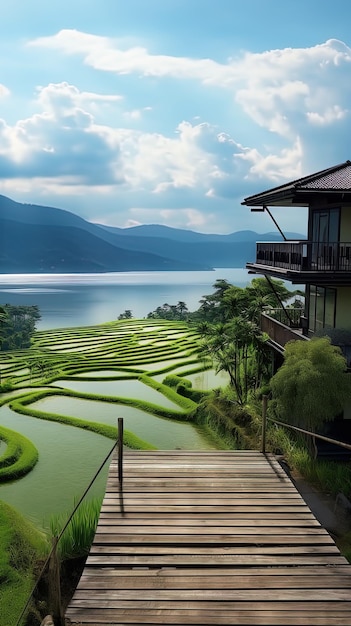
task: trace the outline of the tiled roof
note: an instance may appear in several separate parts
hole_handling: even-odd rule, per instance
[[[351,162],[348,162],[343,165],[341,169],[338,169],[331,172],[320,175],[315,175],[312,177],[307,177],[311,180],[302,179],[298,185],[297,183],[297,188],[304,189],[332,190],[343,191],[351,191]]]
[[[246,198],[242,204],[249,205],[258,205],[275,201],[279,199],[296,197],[299,193],[318,192],[344,192],[351,193],[351,160],[343,163],[282,185],[265,191]]]

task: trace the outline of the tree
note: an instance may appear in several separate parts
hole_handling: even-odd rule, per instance
[[[128,319],[132,319],[132,311],[130,310],[126,310],[118,316],[118,320]]]
[[[254,298],[267,296],[268,305],[272,307],[276,307],[280,306],[280,301],[284,303],[297,293],[301,294],[301,291],[290,291],[284,284],[283,280],[277,279],[271,279],[269,283],[266,278],[261,277],[257,277],[252,279],[251,283],[248,285],[247,290]],[[274,291],[271,286],[273,284]]]
[[[178,301],[177,305],[176,306],[179,318],[181,319],[185,319],[184,318],[188,312],[188,309],[186,303],[183,301]]]
[[[2,312],[1,327],[2,334],[1,349],[6,350],[26,348],[30,346],[31,338],[36,329],[36,323],[41,317],[39,309],[37,305],[27,306],[18,306],[6,304],[1,307],[5,312],[6,316]]]
[[[347,372],[346,361],[339,347],[332,345],[328,337],[314,338],[309,341],[293,341],[286,344],[283,364],[271,380],[271,386],[273,405],[273,409],[278,418],[282,420],[312,432],[316,432],[327,421],[331,420],[341,413],[347,401],[351,401],[351,379]]]
[[[5,327],[8,321],[8,315],[4,307],[0,305],[0,349],[6,333],[5,331]]]
[[[248,390],[259,387],[266,372],[270,358],[269,351],[266,345],[266,336],[262,334],[256,324],[238,315],[229,322],[212,325],[205,322],[198,326],[198,330],[204,339],[201,351],[203,355],[212,359],[217,373],[224,370],[229,376],[230,384],[235,390],[238,403],[243,406],[248,400]]]
[[[222,317],[227,320],[240,316],[244,316],[245,313],[248,309],[250,298],[247,288],[239,287],[232,285],[225,290],[219,303],[219,307],[222,313]]]

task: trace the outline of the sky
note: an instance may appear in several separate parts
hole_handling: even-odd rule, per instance
[[[132,0],[64,0],[48,3],[43,0],[13,0],[2,5],[0,27],[0,193],[19,202],[64,208],[92,222],[121,227],[155,223],[207,233],[228,233],[240,230],[273,231],[274,227],[267,214],[255,213],[240,205],[245,197],[351,159],[351,0]],[[283,230],[305,233],[307,209],[278,208],[272,211]]]

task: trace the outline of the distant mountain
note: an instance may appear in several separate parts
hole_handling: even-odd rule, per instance
[[[255,258],[255,241],[260,240],[281,240],[280,235],[275,233],[258,234],[252,231],[239,231],[228,235],[206,234],[159,225],[145,225],[123,229],[91,223],[68,211],[57,208],[27,204],[20,204],[0,194],[0,273],[26,273],[103,272],[114,271],[207,270],[216,267],[243,267],[247,261]],[[288,233],[289,238],[303,238],[300,234]]]

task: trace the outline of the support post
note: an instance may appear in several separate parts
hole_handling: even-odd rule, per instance
[[[62,606],[61,597],[60,572],[60,562],[57,548],[58,542],[57,536],[52,538],[53,547],[49,564],[49,584],[50,608],[52,615],[54,626],[65,626],[65,621],[64,614]]]
[[[266,451],[266,439],[267,417],[267,408],[268,396],[263,394],[262,399],[262,428],[261,447],[261,451],[264,455]]]
[[[123,488],[123,418],[118,418],[118,442],[117,440],[118,448],[118,474],[119,488],[121,492]]]

